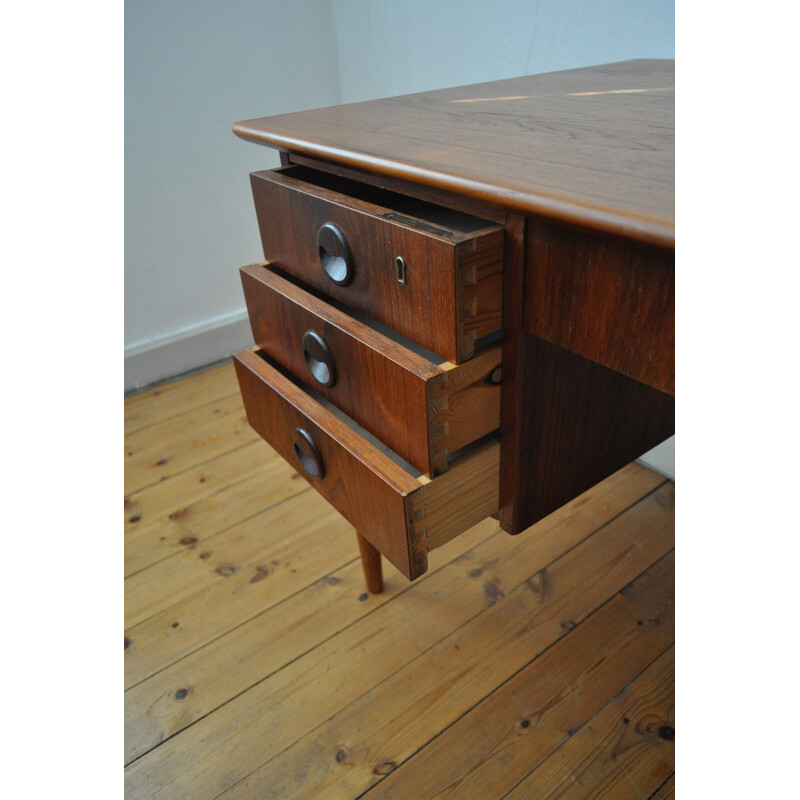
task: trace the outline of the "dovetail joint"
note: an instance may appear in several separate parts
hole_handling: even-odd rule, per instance
[[[477,284],[477,265],[473,264],[468,267],[461,270],[462,286],[473,285]]]

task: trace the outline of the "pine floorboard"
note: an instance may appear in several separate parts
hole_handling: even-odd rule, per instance
[[[127,798],[414,798],[666,798],[674,795],[674,484],[633,463],[517,537],[509,537],[490,518],[429,555],[429,572],[411,584],[384,560],[385,592],[366,594],[353,528],[248,428],[230,363],[125,398],[125,785]]]

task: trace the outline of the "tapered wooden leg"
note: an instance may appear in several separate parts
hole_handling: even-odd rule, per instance
[[[381,557],[380,552],[366,539],[357,533],[362,562],[367,588],[370,593],[376,594],[381,592],[383,588],[383,583]]]

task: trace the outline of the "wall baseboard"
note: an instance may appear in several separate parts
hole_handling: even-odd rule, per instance
[[[637,461],[647,467],[663,475],[673,481],[675,481],[675,437],[674,435],[646,453],[641,456]]]
[[[160,337],[125,348],[125,392],[135,391],[161,381],[176,377],[223,360],[237,351],[252,345],[252,334],[246,310],[242,310]]]

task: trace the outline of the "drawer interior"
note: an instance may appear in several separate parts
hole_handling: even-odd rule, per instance
[[[371,448],[380,453],[418,482],[421,488],[438,480],[425,475],[345,413],[337,406],[295,375],[283,367],[258,348],[252,348],[251,352],[263,363],[280,374],[285,380],[290,382],[326,411],[330,415],[351,430]],[[499,431],[492,431],[479,439],[468,444],[453,452],[447,454],[448,467],[459,463],[462,459],[479,450],[486,445],[499,441]]]
[[[463,234],[471,234],[489,227],[495,227],[495,223],[445,207],[368,184],[362,183],[330,173],[315,170],[302,166],[289,166],[274,171],[303,182],[384,208],[386,212],[382,216],[394,221],[411,225],[434,235],[448,236],[455,232]]]

